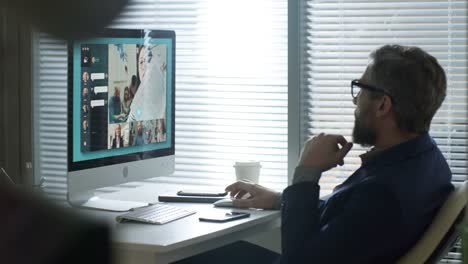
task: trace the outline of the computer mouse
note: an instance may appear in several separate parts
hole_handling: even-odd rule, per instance
[[[232,199],[228,198],[224,198],[226,199],[222,199],[215,202],[212,204],[216,207],[232,207],[234,206],[233,203]]]

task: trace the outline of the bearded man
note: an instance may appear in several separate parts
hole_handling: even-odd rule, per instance
[[[177,263],[216,263],[221,255],[224,263],[273,263],[276,258],[276,263],[394,263],[418,241],[453,188],[450,169],[443,155],[428,133],[432,119],[446,96],[446,77],[444,71],[435,58],[419,48],[388,45],[371,52],[371,61],[361,78],[351,81],[351,94],[356,107],[353,134],[354,143],[373,147],[370,151],[361,155],[362,165],[341,184],[337,186],[327,200],[319,198],[320,189],[319,182],[322,173],[342,163],[353,144],[340,135],[319,134],[306,142],[294,174],[292,184],[281,193],[247,182],[236,182],[226,188],[234,199],[234,206],[240,208],[282,209],[282,226],[281,230],[282,256],[246,242],[238,242],[182,261]],[[239,259],[241,254],[251,259]]]

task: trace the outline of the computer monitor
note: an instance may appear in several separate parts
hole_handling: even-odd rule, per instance
[[[116,211],[123,211],[146,205],[145,203],[104,199],[94,194],[96,189],[173,173],[174,169],[175,107],[175,31],[150,30],[106,29],[96,38],[69,42],[68,72],[68,200],[71,205]]]

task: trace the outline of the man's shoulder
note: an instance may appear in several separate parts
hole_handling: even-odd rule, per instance
[[[400,180],[405,182],[408,184],[413,180],[417,182],[419,181],[433,179],[439,179],[439,181],[451,182],[451,173],[450,168],[445,158],[436,145],[432,147],[416,154],[417,155],[408,156],[393,163],[386,164],[380,167],[376,167],[379,174],[382,174],[386,177],[380,177],[384,179],[394,178],[392,180]],[[392,177],[388,174],[394,175]]]
[[[430,136],[427,134],[413,140],[400,145],[385,152],[376,159],[377,161],[372,164],[368,168],[375,176],[384,182],[387,180],[394,182],[404,181],[407,185],[412,179],[415,181],[421,181],[423,177],[426,180],[433,178],[440,178],[441,181],[451,182],[451,172],[447,162],[444,156],[436,144]]]
[[[373,178],[376,183],[387,188],[399,202],[401,209],[409,214],[415,213],[415,209],[423,211],[429,208],[436,208],[443,201],[445,196],[454,188],[451,183],[452,177],[452,173],[444,157],[435,144],[434,147],[418,153],[418,154],[396,162],[379,167],[375,167],[371,173]]]

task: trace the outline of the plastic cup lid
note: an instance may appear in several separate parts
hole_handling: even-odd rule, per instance
[[[245,166],[257,166],[261,167],[261,165],[259,161],[236,161],[234,166],[240,166],[238,167]]]

